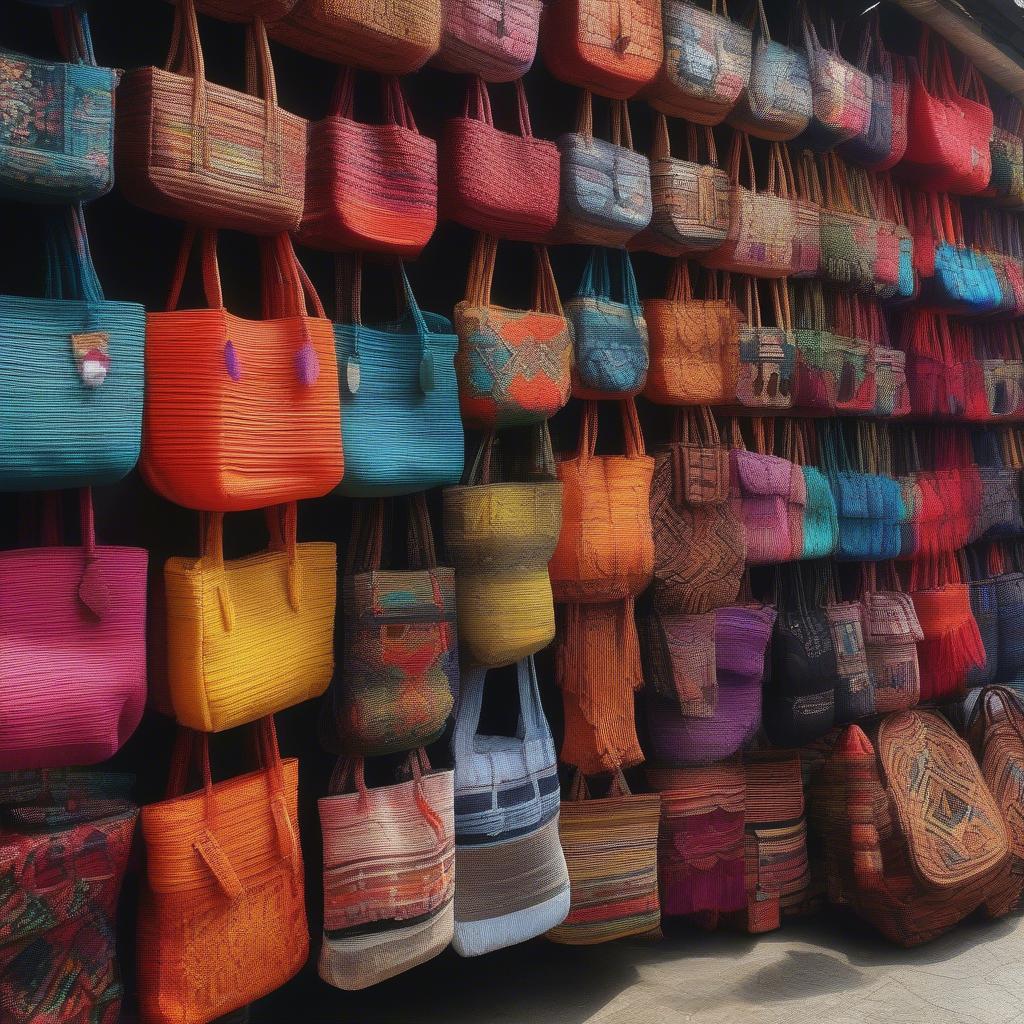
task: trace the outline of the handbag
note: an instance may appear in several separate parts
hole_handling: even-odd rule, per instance
[[[875,287],[878,256],[879,224],[873,196],[867,191],[857,190],[857,197],[867,202],[856,202],[850,186],[851,179],[848,167],[831,151],[820,158],[824,180],[824,203],[821,210],[821,274],[828,280],[860,291],[871,292]]]
[[[811,422],[787,418],[784,423],[783,438],[784,457],[798,467],[803,475],[806,499],[803,511],[802,534],[802,548],[797,558],[804,560],[829,557],[835,552],[839,538],[838,512],[828,478],[817,465],[809,464],[820,462],[820,454],[817,449],[817,438]]]
[[[962,367],[955,363],[948,316],[943,313],[918,309],[907,313],[902,320],[900,346],[906,354],[906,372],[912,413],[916,416],[929,417],[959,417],[964,413],[966,398]]]
[[[657,696],[675,707],[684,717],[707,718],[715,714],[718,698],[715,639],[715,610],[698,614],[655,610],[640,619],[641,651],[645,680]]]
[[[0,431],[4,439],[0,455],[0,491],[23,491],[111,484],[123,478],[135,465],[140,452],[142,425],[144,309],[139,304],[106,300],[94,268],[81,205],[56,208],[46,219],[47,284],[44,298],[0,295],[0,323],[8,340],[0,374]]]
[[[917,297],[920,284],[914,262],[914,238],[908,228],[901,198],[889,173],[872,175],[875,203],[878,216],[875,293],[880,299],[894,303],[903,303]]]
[[[821,269],[821,209],[823,200],[820,182],[813,154],[805,149],[799,156],[795,175],[787,146],[782,146],[779,151],[792,200],[795,222],[795,229],[793,241],[793,272],[790,276],[796,278],[818,277]]]
[[[901,581],[891,562],[882,567],[884,589],[879,589],[879,570],[872,561],[861,565],[861,597],[862,630],[876,713],[883,714],[916,706],[920,698],[921,682],[917,646],[924,638],[912,598],[903,591]]]
[[[765,325],[762,316],[759,281],[747,276],[742,283],[745,290],[746,317],[739,329],[739,363],[735,391],[736,401],[745,407],[757,409],[789,409],[792,405],[797,359],[796,335],[793,330],[788,288],[775,280],[769,284],[774,311],[774,325]]]
[[[560,805],[559,832],[570,878],[570,907],[564,922],[547,932],[546,938],[559,944],[591,945],[634,936],[661,937],[657,855],[661,797],[658,793],[633,795],[621,771],[614,772],[607,797],[592,799],[584,775],[576,771],[569,798]]]
[[[146,314],[146,370],[141,473],[151,488],[175,503],[203,511],[236,511],[326,494],[339,483],[343,472],[338,377],[331,327],[316,294],[298,263],[287,235],[261,242],[263,320],[245,320],[227,312],[222,295],[214,234],[189,227],[184,233],[166,311]],[[199,233],[206,309],[177,309],[190,251]]]
[[[968,670],[965,686],[967,692],[995,683],[1000,675],[999,653],[1000,633],[999,590],[993,570],[994,566],[991,553],[986,565],[971,550],[957,551],[957,558],[963,578],[969,589],[971,611],[977,624],[985,655],[983,663]]]
[[[93,764],[111,758],[135,731],[143,713],[146,691],[145,608],[147,553],[144,549],[96,544],[91,490],[83,489],[78,496],[80,539],[77,547],[61,544],[56,495],[47,497],[42,514],[25,521],[41,521],[43,546],[0,551],[0,690],[5,711],[0,720],[0,771]]]
[[[479,75],[486,82],[502,82],[518,80],[529,71],[535,59],[543,4],[541,0],[506,0],[497,10],[485,0],[446,0],[442,4],[440,47],[430,63],[452,73]]]
[[[727,117],[751,79],[752,43],[750,30],[729,17],[727,0],[711,0],[709,10],[690,0],[667,0],[662,7],[662,25],[666,57],[654,79],[642,91],[643,97],[658,111],[699,124],[717,125]]]
[[[491,301],[498,239],[481,234],[476,241],[470,265],[465,298],[456,306],[453,318],[460,345],[455,359],[463,423],[473,428],[487,430],[535,424],[547,420],[567,404],[570,396],[574,335],[561,303],[546,247],[535,248],[532,308],[522,310],[496,305]]]
[[[180,0],[175,6],[175,19],[169,55],[164,69],[150,67],[127,72],[120,86],[117,101],[116,165],[120,188],[128,200],[150,211],[205,227],[268,235],[296,230],[303,212],[306,156],[306,121],[278,107],[274,71],[263,21],[256,17],[247,28],[247,91],[241,92],[207,81],[194,0]]]
[[[885,417],[907,416],[911,411],[911,402],[907,376],[907,356],[905,352],[893,346],[888,327],[887,319],[877,303],[869,302],[865,305],[869,341],[873,344],[875,362],[876,398],[874,415]]]
[[[318,971],[325,982],[347,992],[362,989],[396,976],[435,957],[449,945],[454,933],[454,810],[453,771],[433,770],[423,748],[409,753],[397,783],[367,788],[362,758],[339,760],[326,794],[317,801],[323,840],[323,937]]]
[[[333,328],[340,392],[342,445],[345,455],[345,473],[335,493],[361,497],[406,494],[433,487],[458,483],[464,468],[464,433],[459,410],[459,393],[454,361],[458,342],[452,323],[441,315],[421,312],[402,262],[396,265],[396,294],[404,306],[398,318],[386,323],[364,324],[362,318],[362,258],[358,255],[337,265],[337,322]]]
[[[1022,516],[1020,471],[1006,464],[999,436],[992,430],[974,432],[972,440],[974,453],[979,465],[980,493],[979,514],[967,540],[971,543],[978,541],[1012,537],[1024,534],[1024,516]],[[1010,435],[1003,435],[1007,440],[1011,440]]]
[[[645,386],[649,360],[648,330],[639,296],[631,259],[625,250],[619,250],[612,258],[606,249],[593,248],[590,254],[576,293],[565,305],[566,317],[571,325],[575,348],[573,375],[573,396],[585,399],[617,399],[638,395]],[[620,278],[618,295],[613,291],[609,264],[613,258],[619,261]]]
[[[304,207],[296,238],[304,246],[331,251],[357,249],[415,258],[431,238],[436,226],[438,209],[438,166],[436,142],[420,133],[398,78],[384,78],[381,83],[383,123],[366,123],[355,119],[355,74],[351,68],[340,69],[327,116],[309,126]]]
[[[1024,108],[1016,98],[1008,97],[994,107],[994,124],[990,147],[992,166],[990,182],[983,195],[994,197],[997,204],[1008,209],[1019,210],[1024,204],[1024,138],[1021,131],[1024,126]]]
[[[0,81],[0,198],[25,202],[80,203],[100,197],[112,189],[114,176],[114,94],[121,72],[97,66],[92,43],[88,13],[76,4],[52,11],[53,26],[64,62],[42,60],[3,49]]]
[[[870,93],[871,99],[870,117],[865,131],[841,143],[837,149],[844,159],[869,167],[888,161],[892,150],[894,128],[893,89],[893,71],[888,52],[882,46],[878,27],[879,17],[876,9],[864,28],[856,67],[871,79]]]
[[[441,148],[440,204],[442,215],[473,230],[504,238],[542,243],[554,229],[559,215],[559,186],[561,155],[555,142],[533,137],[526,92],[521,79],[515,81],[519,134],[515,134],[495,129],[487,85],[479,76],[471,82],[461,116],[445,121]]]
[[[556,232],[558,241],[620,247],[649,225],[653,213],[650,168],[647,158],[634,151],[628,108],[624,101],[611,101],[611,141],[595,138],[593,127],[593,102],[591,93],[585,90],[581,95],[576,132],[561,135],[557,141],[561,158],[560,181],[560,209]],[[555,0],[556,5],[566,0]]]
[[[167,622],[168,681],[174,713],[180,724],[204,732],[218,732],[246,724],[324,693],[334,670],[333,633],[336,591],[336,554],[334,542],[296,542],[296,504],[267,510],[266,517],[270,541],[268,549],[241,559],[225,561],[223,550],[223,513],[204,513],[201,519],[200,558],[171,558],[164,564]]]
[[[959,204],[950,201],[949,197],[930,194],[929,199],[933,215],[937,242],[934,261],[934,275],[929,283],[932,305],[954,312],[973,314],[996,312],[1003,301],[1003,294],[992,262],[984,253],[965,244],[964,228]]]
[[[165,799],[142,808],[141,829],[146,849],[146,866],[139,907],[137,957],[140,1010],[144,1020],[166,1024],[204,1024],[278,989],[301,969],[309,952],[297,807],[298,760],[281,758],[271,717],[254,725],[255,770],[222,781],[212,782],[208,735],[179,729]],[[186,789],[198,756],[202,766],[202,789],[190,791]]]

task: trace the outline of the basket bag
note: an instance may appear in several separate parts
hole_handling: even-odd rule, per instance
[[[41,60],[0,48],[0,123],[0,198],[25,202],[68,203],[87,202],[111,190],[114,178],[114,94],[121,74],[117,71],[96,66],[87,12],[76,3],[50,12],[65,63]]]
[[[170,558],[163,567],[166,595],[168,678],[173,712],[180,724],[204,732],[218,732],[246,724],[324,693],[334,670],[333,633],[336,591],[336,551],[334,542],[296,542],[296,506],[292,504],[266,511],[270,542],[268,549],[241,559],[224,561],[222,512],[202,515],[200,558]]]
[[[662,5],[660,0],[622,0],[613,7],[603,0],[547,0],[540,35],[540,49],[551,74],[563,81],[613,99],[627,99],[656,77],[664,57],[662,34]]]
[[[591,800],[585,777],[577,771],[568,801],[562,801],[559,824],[560,839],[566,858],[570,881],[570,910],[564,921],[546,934],[548,939],[561,944],[590,945],[638,935],[661,937],[657,853],[661,799],[658,793],[633,796],[621,771],[614,773],[607,797]]]
[[[640,618],[641,652],[645,680],[660,698],[676,707],[686,717],[706,718],[713,716],[717,708],[718,694],[715,639],[715,611],[693,614],[655,610]]]
[[[147,860],[139,908],[137,956],[141,1017],[156,1024],[204,1024],[269,994],[293,977],[307,960],[309,944],[297,806],[298,759],[281,759],[271,717],[254,725],[255,770],[223,781],[212,782],[208,735],[179,729],[165,800],[144,806],[140,823]],[[202,789],[185,791],[198,752],[202,767]]]
[[[43,520],[43,545],[0,552],[0,690],[5,713],[0,720],[0,771],[93,764],[112,757],[134,732],[142,716],[146,693],[145,611],[147,551],[137,548],[96,545],[91,492],[86,488],[79,493],[80,546],[61,545],[56,496],[46,498]]]
[[[803,540],[801,552],[797,557],[804,560],[828,557],[834,553],[838,544],[839,532],[838,515],[834,497],[827,477],[818,466],[809,464],[809,460],[819,464],[821,456],[817,449],[817,438],[812,421],[802,421],[786,417],[783,429],[784,457],[799,467],[804,479],[806,498],[803,513]]]
[[[611,255],[606,249],[591,249],[576,295],[566,302],[565,313],[571,326],[575,347],[573,374],[573,396],[586,399],[614,399],[635,396],[644,389],[649,362],[648,330],[640,300],[631,259],[625,249]],[[609,264],[613,258],[619,261],[619,296],[612,288]]]
[[[146,371],[141,472],[151,488],[177,504],[203,511],[236,511],[327,494],[342,479],[343,467],[337,367],[331,326],[285,235],[261,243],[263,320],[246,320],[228,313],[223,302],[214,233],[199,231],[206,309],[178,310],[178,302],[196,230],[190,227],[184,233],[166,312],[149,312],[146,327]]]
[[[856,201],[851,190],[849,170],[835,153],[826,153],[820,158],[824,182],[824,200],[821,212],[821,272],[825,279],[850,288],[867,292],[874,291],[878,258],[879,223],[872,195],[869,205]],[[857,192],[858,198],[863,199],[866,193]]]
[[[876,74],[873,80],[873,89],[878,87],[880,74],[888,93],[889,105],[886,116],[890,118],[891,129],[886,133],[890,140],[888,152],[882,154],[880,147],[875,158],[859,161],[869,170],[876,173],[889,171],[903,160],[907,148],[909,131],[908,125],[910,90],[908,68],[913,59],[890,52],[883,42],[880,29],[881,19],[877,11],[872,18],[869,29],[873,37],[872,49],[875,57]],[[875,128],[875,109],[873,104],[869,133]],[[848,150],[842,149],[843,155],[856,159]],[[856,147],[857,143],[853,141],[848,145]]]
[[[561,153],[554,142],[533,137],[526,93],[521,79],[515,82],[519,133],[515,134],[495,129],[487,85],[479,76],[470,83],[461,116],[445,121],[441,146],[440,207],[442,215],[471,229],[500,237],[541,243],[550,235],[558,220]]]
[[[643,89],[642,95],[656,110],[700,124],[713,125],[722,123],[751,79],[752,46],[751,30],[729,18],[727,0],[711,0],[709,10],[690,0],[667,0],[663,3],[662,18],[665,58],[655,79]]]
[[[978,540],[1018,536],[1024,533],[1024,516],[1022,516],[1020,471],[1008,464],[1003,451],[1004,444],[1013,444],[1017,441],[1012,432],[1006,432],[1001,438],[995,431],[985,430],[975,434],[972,440],[981,483],[979,513],[968,539],[972,543]]]
[[[759,281],[748,276],[742,282],[745,292],[746,317],[739,329],[739,361],[735,389],[736,402],[746,407],[757,409],[789,409],[793,403],[793,389],[797,360],[796,336],[793,330],[788,288],[782,283],[773,280],[769,285],[774,309],[774,325],[765,325],[762,316]]]
[[[430,63],[452,73],[478,75],[486,82],[505,82],[519,79],[529,71],[535,59],[543,4],[541,0],[504,0],[496,10],[489,0],[442,0],[440,47]]]
[[[1013,683],[1024,674],[1024,643],[1021,638],[1024,625],[1024,573],[1018,571],[1004,571],[994,577],[998,607],[998,680]]]
[[[327,116],[309,126],[304,209],[296,238],[304,246],[331,251],[359,249],[415,258],[431,238],[437,223],[438,191],[437,146],[433,139],[420,134],[398,78],[384,78],[381,83],[384,122],[375,125],[357,120],[354,111],[355,75],[351,68],[340,69]]]
[[[337,311],[339,321],[333,329],[340,392],[342,445],[345,455],[345,473],[335,493],[360,497],[405,494],[458,482],[464,469],[464,433],[459,411],[458,386],[454,363],[458,342],[452,323],[445,316],[421,312],[402,263],[396,263],[396,294],[405,307],[394,321],[376,324],[362,323],[362,257],[342,258],[338,266]]]
[[[916,298],[920,285],[914,259],[914,237],[908,228],[902,199],[890,174],[873,174],[876,211],[879,218],[878,225],[875,294],[886,302],[903,303]],[[895,271],[890,264],[894,257],[896,262]],[[1021,280],[1024,290],[1024,275]]]
[[[478,668],[466,674],[460,694],[451,746],[455,773],[456,888],[454,950],[462,956],[474,956],[526,941],[562,923],[569,909],[569,878],[558,832],[560,792],[554,743],[541,703],[533,657],[517,663],[520,714],[515,736],[486,736],[478,734],[486,671]]]
[[[911,399],[907,376],[907,356],[905,352],[893,346],[888,327],[887,319],[877,303],[867,303],[869,339],[874,347],[876,385],[876,401],[874,415],[885,417],[896,417],[908,415],[911,411]]]
[[[323,840],[323,939],[319,959],[319,974],[329,984],[346,991],[359,990],[387,980],[435,957],[449,945],[454,933],[454,812],[453,771],[433,770],[423,748],[407,755],[401,780],[389,785],[366,787],[363,758],[338,761],[326,795],[317,801]]]
[[[81,205],[56,209],[47,218],[47,284],[45,297],[0,296],[0,323],[7,341],[0,355],[0,428],[4,440],[0,454],[0,490],[26,491],[112,484],[132,470],[139,456],[142,429],[144,312],[140,304],[106,300],[95,272]]]
[[[932,192],[929,197],[935,231],[936,245],[934,260],[934,275],[928,283],[927,297],[932,306],[966,314],[985,314],[998,311],[1003,302],[1003,295],[995,268],[987,255],[975,248],[966,246],[960,204],[950,201],[948,196],[938,196]]]
[[[793,241],[793,271],[790,276],[797,278],[818,277],[821,269],[821,210],[823,199],[821,187],[813,154],[808,150],[801,151],[795,175],[787,146],[782,146],[779,151],[792,200],[795,222],[795,231]]]
[[[307,122],[278,107],[273,65],[262,19],[256,18],[247,28],[247,91],[243,93],[207,81],[194,0],[179,0],[175,6],[175,23],[169,55],[164,69],[150,67],[127,72],[117,93],[116,163],[119,186],[126,198],[145,209],[194,224],[266,235],[295,230],[299,226],[304,200]]]
[[[963,373],[954,363],[948,316],[930,310],[916,309],[907,313],[902,320],[900,346],[906,355],[906,372],[911,408],[914,415],[925,417],[958,417],[963,414],[966,402]]]
[[[560,212],[555,236],[558,241],[620,247],[649,225],[652,217],[652,183],[648,158],[634,151],[628,108],[624,101],[611,101],[611,141],[595,138],[593,128],[593,98],[588,90],[581,95],[576,132],[561,135],[557,141],[561,157],[560,178]]]
[[[869,121],[865,131],[840,144],[839,152],[844,159],[869,167],[888,161],[893,147],[893,134],[896,127],[893,106],[893,71],[888,52],[882,46],[878,29],[879,13],[877,9],[865,26],[862,36],[857,68],[871,79],[871,107]]]

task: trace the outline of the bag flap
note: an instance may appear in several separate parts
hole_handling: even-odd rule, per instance
[[[869,509],[867,489],[867,475],[853,472],[838,472],[833,478],[833,480],[838,515],[845,518],[869,518]]]
[[[345,585],[346,592],[345,611],[346,617],[367,622],[422,622],[455,621],[454,572],[448,567],[439,567],[433,570],[380,570],[356,574],[346,578]]]
[[[865,597],[865,612],[864,621],[865,641],[869,644],[879,644],[891,640],[899,640],[905,642],[920,642],[924,638],[912,599],[908,594],[897,592],[877,592],[869,594]]]
[[[721,448],[705,448],[681,443],[683,498],[690,505],[713,505],[722,504],[728,496],[728,451]]]
[[[740,486],[744,496],[762,496],[789,499],[792,491],[793,464],[780,457],[735,450],[730,454],[734,460]]]

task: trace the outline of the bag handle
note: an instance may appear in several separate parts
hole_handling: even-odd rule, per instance
[[[69,63],[96,67],[97,63],[94,51],[88,13],[79,3],[68,3],[50,10],[54,32],[62,58]],[[116,77],[120,79],[120,72],[115,72]]]
[[[412,110],[405,96],[399,76],[383,75],[381,79],[381,95],[384,123],[397,126],[409,131],[419,134]],[[356,72],[350,65],[339,68],[327,115],[327,117],[355,121],[354,107]]]
[[[104,294],[92,258],[83,205],[79,203],[47,210],[45,245],[47,268],[45,298],[61,300],[67,299],[93,303],[103,302]],[[92,316],[92,311],[87,311],[87,317]]]
[[[614,145],[633,151],[634,147],[629,110],[627,100],[611,100],[611,140]]]
[[[498,243],[498,238],[481,233],[476,240],[470,261],[465,300],[471,306],[490,306],[491,301]],[[534,245],[534,274],[532,304],[532,310],[559,316],[565,316],[553,271],[548,248],[543,245]]]
[[[812,151],[805,149],[801,151],[797,166],[797,194],[799,198],[815,204],[820,207],[824,205],[823,192],[817,162]]]
[[[627,458],[643,458],[646,454],[644,440],[634,400],[630,397],[619,401]],[[598,403],[594,401],[585,401],[577,455],[580,460],[593,459],[596,455],[596,443],[598,427]]]
[[[739,130],[734,130],[729,157],[729,172],[730,180],[733,186],[747,187],[751,192],[757,193],[756,176],[754,166],[753,155],[749,135]],[[743,181],[741,167],[745,162],[747,173],[747,185],[743,186]]]
[[[493,113],[487,83],[478,74],[470,81],[463,107],[463,117],[480,121],[489,126],[494,127]],[[517,79],[514,83],[516,98],[519,133],[524,138],[531,139],[533,134],[528,102],[522,79]]]
[[[668,301],[677,304],[686,304],[693,301],[693,293],[688,261],[685,257],[680,256],[674,261],[669,274],[669,278],[665,296]]]
[[[349,544],[346,556],[345,571],[349,574],[372,572],[382,569],[387,498],[377,498],[365,503],[359,500],[355,506]],[[419,492],[406,498],[408,513],[407,560],[411,570],[433,570],[437,568],[437,558],[433,532],[424,492]]]
[[[177,309],[192,250],[198,239],[200,250],[200,255],[204,294],[209,309],[221,310],[225,309],[216,248],[216,232],[210,229],[200,228],[193,224],[187,224],[184,229],[179,249],[177,261],[165,308],[168,313]]]

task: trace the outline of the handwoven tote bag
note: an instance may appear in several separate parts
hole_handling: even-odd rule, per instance
[[[835,153],[827,153],[820,157],[824,188],[824,200],[821,212],[821,273],[826,279],[850,288],[871,292],[875,286],[879,227],[876,211],[869,207],[867,214],[855,202],[851,192],[848,168]]]
[[[90,490],[79,492],[80,545],[61,546],[58,537],[55,498],[48,499],[44,519],[44,545],[0,552],[0,696],[5,710],[0,720],[0,771],[99,763],[113,756],[134,732],[142,716],[146,691],[145,609],[147,554],[143,549],[97,545]]]
[[[962,371],[954,363],[948,317],[944,314],[924,309],[915,309],[905,314],[902,320],[899,343],[906,356],[906,373],[911,409],[916,416],[959,417],[963,413],[965,405],[964,382]]]
[[[439,51],[432,59],[432,65],[454,73],[478,75],[486,82],[504,82],[520,79],[531,67],[535,59],[543,4],[542,0],[503,0],[497,8],[486,0],[442,0],[442,19]]]
[[[704,298],[694,298],[690,270],[685,259],[679,258],[672,269],[664,298],[645,299],[642,306],[649,336],[649,367],[643,396],[653,402],[670,405],[714,405],[726,400],[725,369],[726,352],[738,351],[740,324],[739,312],[728,298],[717,298],[717,285],[712,274],[708,276]]]
[[[538,246],[534,254],[534,277],[531,309],[511,309],[491,302],[498,239],[483,234],[477,239],[471,260],[465,298],[455,308],[453,320],[460,343],[455,362],[459,383],[460,406],[463,422],[469,427],[487,430],[535,424],[550,418],[569,401],[573,355],[573,331],[565,316],[546,247]]]
[[[657,854],[661,799],[659,793],[633,795],[620,770],[613,775],[608,797],[591,799],[585,778],[577,771],[568,801],[562,801],[559,824],[560,840],[565,852],[570,881],[570,909],[563,923],[548,932],[546,938],[561,944],[590,945],[638,935],[661,937]]]
[[[729,124],[756,137],[777,141],[789,141],[802,133],[808,126],[813,108],[813,101],[807,57],[805,53],[772,39],[762,1],[757,1],[757,16],[753,28],[753,45],[750,79],[727,118]]]
[[[839,527],[835,500],[827,477],[817,465],[808,464],[820,462],[816,435],[812,422],[786,418],[783,429],[783,456],[799,468],[804,478],[806,501],[803,509],[802,548],[797,557],[801,559],[819,559],[832,555],[838,545]]]
[[[879,221],[877,248],[876,270],[889,269],[885,281],[876,272],[875,295],[888,302],[901,303],[916,298],[920,284],[914,262],[914,237],[908,228],[902,199],[889,173],[871,175]],[[893,257],[894,249],[896,263],[895,272],[887,265]]]
[[[649,362],[648,332],[631,259],[625,249],[611,255],[607,250],[594,248],[591,252],[575,295],[565,303],[566,316],[571,325],[575,348],[573,375],[573,396],[586,399],[609,399],[635,396],[644,389]],[[619,261],[619,288],[613,289],[609,264],[613,258]]]
[[[0,295],[0,327],[8,340],[0,354],[0,490],[29,491],[115,483],[133,468],[139,456],[142,427],[144,311],[140,304],[106,300],[93,265],[81,205],[56,209],[47,219],[47,285],[44,299]]]
[[[363,759],[338,762],[326,795],[317,800],[323,840],[324,933],[319,959],[319,974],[325,982],[345,991],[359,990],[382,982],[433,958],[447,948],[454,934],[454,772],[433,770],[423,749],[409,753],[402,774],[407,778],[389,785],[366,787]]]
[[[916,645],[924,639],[912,598],[903,592],[899,578],[889,562],[885,584],[888,589],[879,589],[875,563],[864,563],[861,568],[862,578],[861,609],[863,634],[868,665],[877,713],[885,713],[915,706],[920,698],[920,674]]]
[[[793,328],[788,289],[783,283],[772,281],[769,285],[774,313],[774,324],[765,324],[762,317],[760,285],[756,278],[746,277],[737,284],[744,289],[746,310],[745,323],[740,326],[738,334],[739,362],[735,388],[735,397],[738,404],[755,409],[787,409],[792,406],[797,357],[796,337]]]
[[[690,0],[665,0],[661,8],[665,58],[657,75],[642,91],[642,95],[656,110],[700,124],[717,125],[725,119],[750,81],[752,54],[751,30],[729,18],[727,0],[710,0],[710,10]]]
[[[533,137],[526,91],[521,78],[515,82],[518,113],[518,135],[495,128],[486,84],[479,76],[471,81],[461,116],[445,121],[441,145],[440,214],[473,230],[504,238],[541,242],[550,235],[558,220],[561,153],[554,142]]]
[[[306,963],[309,941],[304,898],[304,881],[297,808],[298,760],[280,758],[272,718],[255,725],[256,769],[223,781],[212,782],[208,735],[180,729],[171,768],[166,799],[142,808],[141,829],[146,851],[146,867],[139,908],[137,956],[141,1017],[156,1024],[206,1024],[281,987]],[[202,768],[202,789],[186,790],[198,750]]]
[[[565,82],[614,99],[628,98],[656,77],[664,57],[662,34],[662,5],[660,0],[626,0],[610,5],[603,0],[549,0],[545,5],[540,35],[540,49],[551,74]]]
[[[185,230],[166,311],[147,314],[145,363],[146,371],[141,472],[151,488],[175,503],[203,511],[236,511],[326,494],[340,482],[343,470],[338,379],[333,333],[317,296],[299,266],[287,235],[262,242],[264,320],[245,320],[226,311],[221,290],[214,233],[201,232],[202,266],[207,309],[178,310],[178,302],[196,229]]]
[[[309,126],[304,209],[295,239],[309,247],[332,251],[354,249],[415,257],[431,238],[437,222],[438,192],[437,144],[420,133],[398,78],[384,78],[381,83],[384,114],[383,123],[373,124],[357,121],[354,111],[355,75],[351,68],[340,69],[327,117]]]
[[[624,101],[611,101],[611,141],[595,138],[593,127],[593,98],[588,90],[581,95],[576,132],[561,135],[557,141],[561,157],[560,176],[560,208],[556,236],[558,241],[619,247],[649,225],[653,216],[650,165],[646,157],[634,151],[628,108]]]
[[[271,544],[266,551],[226,562],[223,553],[223,513],[203,514],[200,558],[170,558],[163,569],[166,594],[169,688],[175,716],[181,724],[205,732],[218,732],[251,722],[324,693],[334,671],[333,632],[336,591],[336,551],[334,542],[296,542],[296,508],[294,504],[266,512]]]
[[[689,717],[711,717],[716,711],[718,695],[715,641],[715,613],[690,614],[654,611],[640,619],[638,626],[642,638],[641,649],[645,680],[662,699],[677,706],[682,714]]]
[[[4,199],[33,202],[62,203],[86,202],[110,191],[114,176],[114,94],[121,72],[96,66],[87,12],[76,4],[52,11],[54,27],[65,63],[41,60],[0,48],[0,192]]]
[[[966,244],[960,205],[948,197],[929,194],[929,200],[934,220],[936,244],[934,259],[934,274],[924,291],[932,306],[968,314],[990,313],[998,311],[1004,300],[994,266],[985,254]]]
[[[404,307],[394,321],[364,325],[362,318],[362,258],[358,255],[338,261],[337,313],[339,321],[333,328],[341,410],[341,436],[345,459],[345,474],[335,492],[347,496],[375,496],[407,494],[433,487],[458,483],[464,468],[464,433],[460,416],[458,385],[454,363],[458,342],[452,323],[446,317],[421,311],[402,263],[396,263],[397,294]]]
[[[876,9],[866,24],[862,35],[857,67],[871,78],[871,112],[866,130],[841,144],[838,148],[843,158],[869,167],[887,160],[892,150],[894,125],[893,97],[892,93],[893,79],[892,66],[879,38],[877,24],[880,15]]]
[[[656,116],[655,133],[650,156],[652,199],[652,218],[649,226],[629,241],[629,249],[654,252],[668,256],[702,252],[720,245],[726,238],[730,221],[730,181],[727,173],[719,167],[714,137],[709,127],[699,129],[694,125],[687,125],[687,156],[685,160],[672,157],[668,119],[659,112]],[[698,142],[701,132],[704,137],[704,160]]]
[[[181,0],[175,6],[175,24],[165,69],[152,67],[129,71],[122,80],[117,99],[116,167],[120,189],[129,200],[146,209],[194,224],[264,235],[296,230],[303,212],[306,153],[306,121],[278,107],[274,71],[262,19],[256,18],[247,28],[247,92],[240,92],[207,81],[193,0]]]
[[[795,174],[787,146],[782,146],[779,150],[793,208],[795,223],[795,231],[793,239],[793,271],[791,276],[795,278],[818,277],[821,266],[821,208],[823,200],[821,187],[813,154],[808,150],[803,150],[799,156]]]
[[[383,7],[368,6],[355,0],[299,0],[287,16],[272,23],[269,30],[272,38],[308,55],[330,62],[392,75],[405,75],[418,70],[438,51],[441,36],[442,0],[398,0]]]
[[[887,319],[877,303],[867,303],[869,337],[874,347],[876,386],[875,416],[895,417],[908,415],[911,411],[910,392],[907,379],[907,356],[905,352],[893,346],[888,327]]]
[[[437,741],[444,730],[458,689],[459,672],[455,614],[455,582],[453,569],[437,565],[431,522],[422,493],[408,502],[409,528],[406,569],[382,569],[385,519],[384,500],[378,499],[369,506],[358,506],[353,522],[343,581],[344,642],[340,672],[322,709],[321,734],[322,744],[346,755],[373,756],[400,752]]]

